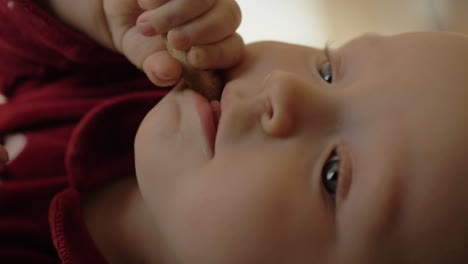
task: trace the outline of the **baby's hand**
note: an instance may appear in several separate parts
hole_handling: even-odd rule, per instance
[[[170,86],[176,84],[181,77],[182,69],[180,62],[170,56],[162,37],[165,33],[171,46],[177,49],[187,51],[188,60],[195,68],[204,69],[220,69],[234,66],[240,59],[244,49],[243,39],[235,32],[241,21],[241,14],[238,4],[233,0],[104,0],[104,13],[112,40],[112,46],[128,58],[131,62],[144,71],[152,82],[158,86]]]
[[[151,37],[167,34],[169,45],[178,50],[187,51],[187,60],[193,67],[201,69],[218,69],[233,66],[240,60],[244,47],[243,39],[235,32],[241,21],[241,11],[235,0],[138,0],[140,8],[147,11],[138,16],[137,28],[144,36]],[[164,82],[169,85],[175,84],[180,77],[181,71],[181,65],[176,61],[165,51],[160,51],[149,55],[144,59],[143,68],[149,78],[156,84]]]

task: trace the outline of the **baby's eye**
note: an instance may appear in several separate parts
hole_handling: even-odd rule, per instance
[[[333,81],[333,75],[332,66],[330,62],[326,62],[321,66],[320,73],[321,77],[328,83],[332,83]]]
[[[322,178],[322,182],[326,191],[332,196],[335,196],[337,189],[340,171],[341,168],[340,163],[340,158],[337,154],[336,152],[333,152],[328,159],[325,164],[323,168],[321,176]]]

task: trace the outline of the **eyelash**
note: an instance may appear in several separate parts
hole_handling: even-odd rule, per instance
[[[330,48],[329,44],[327,43],[324,49],[325,57],[326,57],[326,61],[320,68],[319,73],[320,75],[326,82],[330,84],[333,83],[333,67],[331,63]],[[329,72],[325,73],[324,67],[327,66]]]
[[[342,171],[342,158],[336,150],[333,150],[327,159],[324,165],[321,172],[321,180],[324,188],[327,193],[334,198],[335,198],[338,188],[341,175]],[[332,187],[328,186],[329,180],[333,180]],[[337,170],[338,177],[336,177],[336,172],[330,171],[332,169]]]
[[[341,145],[336,145],[332,150],[323,164],[320,176],[321,185],[323,190],[335,206],[347,199],[348,195],[350,194],[352,183],[353,176],[352,161],[349,153],[345,146]],[[327,178],[330,179],[331,175],[334,182],[331,187],[328,186],[329,182],[328,182]],[[331,168],[335,169],[335,173],[328,175]]]

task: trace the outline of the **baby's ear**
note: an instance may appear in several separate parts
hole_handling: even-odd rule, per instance
[[[0,164],[4,164],[4,163],[8,162],[9,158],[9,156],[7,151],[1,144],[0,147]]]

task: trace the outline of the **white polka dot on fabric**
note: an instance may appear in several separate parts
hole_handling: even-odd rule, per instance
[[[21,134],[11,134],[13,135],[9,135],[5,136],[4,141],[4,146],[6,150],[7,150],[9,155],[9,159],[8,163],[13,161],[16,157],[18,157],[25,148],[27,143],[27,139],[25,135]]]
[[[7,99],[4,95],[0,94],[0,104],[3,104],[7,103],[8,100]]]
[[[14,2],[12,1],[8,1],[7,3],[7,7],[11,9],[14,7]]]

